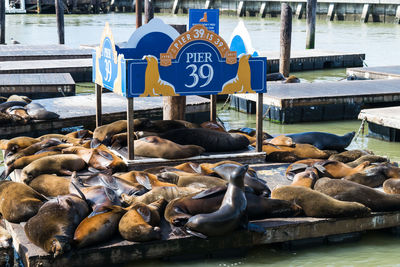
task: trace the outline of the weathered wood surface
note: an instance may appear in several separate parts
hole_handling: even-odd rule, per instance
[[[33,60],[65,59],[90,58],[92,57],[92,49],[81,49],[71,48],[67,46],[63,45],[28,45],[19,44],[15,45],[8,45],[0,46],[0,61]]]
[[[290,71],[314,70],[328,68],[358,67],[362,67],[365,57],[365,53],[360,53],[338,52],[314,49],[312,50],[299,50],[291,51],[290,56]],[[279,61],[280,55],[279,51],[261,51],[260,56],[267,57],[267,73],[275,72],[279,72]]]
[[[353,68],[347,68],[346,72],[348,76],[354,76],[358,78],[365,79],[400,79],[400,66],[382,66],[380,67],[375,67]],[[400,80],[399,83],[400,85]]]
[[[35,100],[35,102],[42,104],[47,110],[55,112],[61,116],[58,120],[48,121],[38,121],[32,122],[26,125],[6,126],[0,127],[0,138],[6,138],[13,137],[24,134],[39,135],[44,132],[48,133],[62,128],[78,126],[84,126],[90,128],[94,128],[96,123],[96,99],[94,94],[82,95],[67,97],[45,99]],[[126,98],[112,93],[104,93],[102,99],[102,115],[103,113],[102,123],[104,124],[112,122],[116,120],[126,119],[126,110],[127,102]],[[150,98],[135,98],[135,117],[161,117],[162,109],[162,97],[154,97]],[[187,102],[187,113],[208,112],[209,108],[209,100],[198,96],[189,96]]]
[[[86,59],[72,59],[50,60],[43,60],[9,61],[0,62],[0,74],[27,73],[70,73],[73,78],[76,82],[92,82],[92,61],[91,57]]]
[[[358,117],[361,120],[365,119],[368,122],[374,123],[380,125],[397,129],[400,129],[400,106],[397,106],[393,107],[380,108],[368,109],[362,109]]]
[[[5,96],[7,97],[13,94],[18,94],[27,96],[34,99],[41,98],[58,97],[75,95],[75,83],[70,74],[68,73],[47,73],[45,74],[0,74],[0,96]]]
[[[289,77],[290,67],[290,59],[291,45],[292,23],[292,10],[290,6],[286,3],[281,3],[281,18],[280,41],[280,59],[279,72],[283,74],[285,77]]]
[[[284,108],[298,106],[312,106],[326,104],[334,104],[350,102],[353,103],[388,103],[400,101],[400,90],[399,81],[395,80],[370,80],[366,81],[347,81],[316,83],[298,83],[294,84],[272,83],[267,84],[267,92],[264,96],[264,104]],[[256,95],[248,94],[237,94],[233,97],[249,100],[255,103]]]

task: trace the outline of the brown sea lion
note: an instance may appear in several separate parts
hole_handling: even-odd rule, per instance
[[[30,187],[24,184],[10,181],[0,181],[0,211],[3,218],[10,222],[14,223],[18,223],[26,221],[37,213],[39,209],[43,204],[46,200],[43,196]]]
[[[355,135],[354,131],[341,136],[333,134],[324,132],[306,132],[291,134],[284,134],[291,138],[297,144],[308,144],[312,145],[321,150],[333,150],[342,151],[348,146],[349,146],[352,140]]]
[[[293,75],[290,75],[288,78],[283,81],[283,83],[300,83],[300,79]]]
[[[161,217],[162,219],[162,214],[164,214],[164,210],[168,202],[164,199],[162,198],[158,200],[147,205],[143,203],[139,202],[136,203],[129,207],[129,209],[136,209],[137,212],[141,215],[145,222],[151,225],[152,226],[156,226],[160,225]]]
[[[166,206],[164,217],[170,223],[175,226],[183,226],[189,218],[197,214],[201,214],[214,212],[220,208],[223,199],[226,192],[227,186],[216,187],[206,191],[175,199],[168,203],[167,208]],[[250,192],[245,192],[247,203],[246,209],[249,220],[256,220],[268,218],[278,218],[295,216],[301,212],[301,208],[297,205],[285,200],[272,199],[258,196]],[[200,198],[195,196],[201,194]]]
[[[135,129],[135,131],[145,131],[150,132],[161,133],[166,132],[170,130],[185,128],[197,128],[201,127],[197,124],[182,120],[156,120],[152,121],[146,118],[138,118],[140,119],[135,119],[134,125]]]
[[[214,121],[207,121],[209,122],[204,122],[199,125],[201,126],[199,127],[204,128],[221,132],[227,132],[225,128],[219,123]]]
[[[306,144],[296,144],[293,146],[276,146],[272,144],[263,144],[263,152],[267,152],[267,159],[271,160],[275,158],[276,159],[280,159],[284,162],[293,162],[292,159],[303,159],[307,158],[320,159],[325,159],[330,156],[324,151],[320,150],[312,145]],[[283,153],[283,155],[278,155],[276,154]]]
[[[238,150],[247,149],[249,142],[247,138],[239,134],[232,133],[228,133],[220,132],[202,128],[192,129],[183,128],[181,129],[171,130],[167,132],[160,134],[160,137],[171,141],[181,145],[195,145],[203,147],[207,152],[226,152]]]
[[[240,228],[247,228],[247,224],[248,224],[246,211],[247,203],[246,197],[244,191],[244,178],[249,166],[247,164],[242,166],[238,166],[231,174],[229,180],[229,184],[223,199],[221,205],[217,211],[210,213],[198,214],[190,218],[184,227],[188,233],[202,237],[224,235]]]
[[[22,182],[28,183],[34,178],[42,174],[50,174],[67,175],[71,175],[73,171],[77,171],[81,170],[85,168],[86,164],[83,159],[76,155],[70,154],[60,154],[58,155],[48,156],[36,160],[31,163],[27,166],[23,168],[21,174],[20,178]]]
[[[79,197],[71,194],[72,195],[60,196],[47,202],[42,206],[37,214],[28,220],[24,227],[26,235],[30,241],[55,257],[71,249],[71,245],[76,227],[89,213],[89,208],[86,202]]]
[[[4,141],[1,142],[2,146],[1,149],[5,150],[4,156],[8,156],[12,153],[14,153],[31,145],[40,141],[34,138],[22,136],[23,137],[16,137],[11,139],[7,141],[3,139]]]
[[[371,187],[377,187],[382,186],[386,179],[395,178],[400,178],[400,168],[395,166],[390,163],[385,163],[377,166],[371,166],[367,168],[363,171],[350,175],[344,177],[343,179],[354,182]]]
[[[155,187],[150,191],[140,196],[128,196],[123,194],[122,197],[125,204],[131,205],[137,202],[141,202],[147,204],[154,202],[162,198],[168,202],[178,197],[180,197],[195,193],[201,191],[200,189],[184,187],[179,187],[173,186],[175,187]]]
[[[45,134],[47,135],[43,135],[37,138],[37,140],[41,141],[47,139],[58,139],[64,142],[76,145],[80,145],[82,141],[81,139],[75,138],[60,134]]]
[[[271,197],[275,199],[280,199],[289,201],[298,204],[303,210],[306,216],[323,218],[325,217],[329,218],[344,217],[359,217],[367,215],[370,213],[370,209],[359,203],[353,202],[340,201],[317,191],[301,186],[281,186],[273,190]]]
[[[79,156],[80,157],[88,164],[93,152],[93,150],[88,148],[85,148],[81,146],[73,146],[66,148],[62,149],[62,153],[65,154],[74,154]]]
[[[400,194],[400,179],[396,178],[389,178],[391,179],[387,179],[383,184],[383,191],[388,194]]]
[[[111,239],[117,231],[119,223],[121,218],[126,212],[126,210],[119,206],[113,206],[107,209],[109,210],[92,216],[90,215],[80,222],[80,223],[76,229],[73,237],[74,243],[77,248],[80,248],[96,244]]]
[[[81,130],[75,131],[67,134],[64,136],[80,139],[91,139],[93,136],[93,132],[89,130],[83,129]]]
[[[372,154],[364,150],[349,150],[337,154],[331,155],[328,159],[328,160],[339,161],[345,163],[351,162],[365,155],[370,155]]]
[[[367,161],[371,163],[376,163],[387,162],[390,160],[386,157],[384,157],[376,155],[365,155],[351,162],[346,163],[348,166],[353,168],[361,164],[362,163]]]
[[[164,182],[158,180],[156,175],[142,171],[131,171],[126,173],[120,174],[116,174],[116,176],[120,178],[133,184],[139,183],[140,184],[144,186],[149,190],[150,190],[154,187],[161,187],[176,186],[175,184]]]
[[[115,134],[112,138],[110,144],[111,142],[111,148],[115,149],[119,149],[123,147],[127,146],[127,133],[125,132],[123,133]],[[135,135],[135,140],[138,139]]]
[[[205,151],[202,147],[195,145],[181,145],[165,139],[155,136],[148,136],[134,141],[134,145],[135,149],[134,152],[136,156],[150,157],[157,158],[173,159],[186,158],[200,155],[202,153]]]
[[[144,242],[148,241],[161,239],[161,231],[159,227],[153,227],[147,223],[136,209],[132,208],[121,218],[118,228],[120,233],[123,238],[130,241],[139,242]]]
[[[272,139],[267,141],[266,139],[264,142],[268,141],[267,142],[273,145],[280,146],[285,146],[294,147],[295,145],[295,144],[291,138],[284,135],[280,135],[276,137],[275,137]]]
[[[7,109],[6,112],[7,113],[11,115],[15,115],[21,117],[24,121],[24,123],[30,122],[31,118],[27,112],[27,110],[23,107],[18,106],[14,106]]]
[[[392,195],[381,192],[370,187],[342,179],[340,180],[326,178],[322,178],[317,181],[314,187],[315,190],[335,198],[342,201],[348,201],[357,202],[362,204],[371,209],[371,211],[375,212],[396,211],[400,210],[400,196],[396,195]]]
[[[26,96],[14,95],[12,95],[8,97],[7,102],[16,101],[24,102],[28,104],[32,102],[32,100]]]
[[[93,138],[91,143],[91,147],[94,148],[98,146],[98,145],[102,143],[106,145],[106,146],[110,145],[110,142],[113,135],[123,132],[126,132],[127,128],[127,121],[125,120],[120,120],[109,124],[100,126],[95,129],[93,133]]]
[[[226,180],[211,176],[201,175],[179,175],[178,173],[170,172],[165,172],[156,176],[162,181],[167,182],[175,184],[179,187],[190,187],[202,189],[207,189],[219,186],[223,186],[227,184]]]
[[[316,181],[318,180],[319,176],[318,177],[319,174],[317,169],[313,167],[307,167],[305,171],[298,173],[295,175],[291,184],[293,186],[303,186],[309,188],[313,188]]]
[[[29,184],[29,186],[41,194],[48,197],[55,197],[61,195],[66,195],[70,193],[69,188],[70,183],[70,179],[68,178],[60,177],[56,175],[48,174],[43,174],[34,178]]]
[[[104,145],[99,145],[97,148],[93,149],[93,152],[88,163],[88,165],[98,170],[105,170],[109,169],[113,171],[114,172],[119,172],[117,171],[123,172],[127,170],[127,166],[125,162],[119,157],[117,156]]]

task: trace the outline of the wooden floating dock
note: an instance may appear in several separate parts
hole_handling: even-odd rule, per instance
[[[33,60],[11,61],[6,61],[0,62],[0,74],[7,74],[30,73],[70,73],[75,82],[92,82],[92,58],[84,58],[82,59],[75,59],[41,60]]]
[[[75,95],[75,83],[70,74],[68,73],[48,73],[46,74],[0,74],[0,96],[8,97],[14,94],[27,96],[33,99],[54,97],[71,96]]]
[[[7,229],[12,236],[14,247],[26,267],[35,266],[49,267],[54,266],[103,266],[111,264],[119,264],[146,259],[183,257],[187,259],[194,257],[216,255],[235,249],[247,249],[256,245],[269,244],[307,239],[311,245],[314,238],[325,240],[330,243],[339,242],[346,239],[349,234],[372,230],[396,227],[400,225],[400,212],[382,212],[359,218],[314,218],[308,217],[274,218],[251,222],[265,229],[265,233],[243,231],[237,231],[225,236],[203,239],[191,236],[172,230],[169,224],[163,219],[161,222],[162,240],[142,243],[126,241],[117,236],[113,240],[105,242],[100,245],[72,251],[55,259],[33,244],[27,238],[23,229],[24,223],[20,224],[6,223]],[[283,176],[288,164],[264,164],[252,165],[262,179],[266,180],[271,188],[279,184],[287,184],[291,183]]]
[[[315,121],[338,120],[345,120],[356,119],[362,108],[369,107],[375,107],[385,105],[398,105],[400,102],[400,80],[365,80],[363,81],[344,81],[334,82],[285,84],[278,82],[270,82],[263,100],[264,106],[263,111],[265,118],[275,122],[284,123],[310,122]],[[231,95],[231,107],[242,112],[255,113],[256,100],[255,96],[248,94]]]
[[[59,120],[43,121],[37,121],[31,122],[25,125],[0,126],[0,138],[10,138],[23,135],[39,136],[54,131],[58,131],[63,128],[81,126],[90,129],[95,128],[96,106],[96,101],[94,93],[89,95],[80,95],[67,97],[43,99],[35,100],[35,102],[43,105],[47,110],[55,112],[60,115]],[[126,119],[126,110],[127,102],[126,98],[112,93],[104,93],[102,99],[103,121],[104,124],[110,123],[117,120]],[[135,99],[135,118],[148,117],[154,119],[162,119],[163,102],[162,97],[145,98]],[[205,98],[197,96],[188,96],[187,101],[186,112],[188,121],[204,121],[209,119],[209,100]]]
[[[357,79],[400,79],[400,66],[383,66],[381,67],[376,67],[354,68],[348,68],[346,71],[347,76],[351,76],[356,78]]]
[[[387,141],[391,141],[400,142],[400,106],[391,107],[370,109],[362,109],[358,117],[361,120],[366,120],[368,123],[368,135],[375,138],[380,139]]]
[[[0,61],[11,61],[34,60],[40,60],[63,59],[69,59],[92,58],[92,49],[82,49],[71,48],[64,45],[27,45],[17,44],[15,45],[4,45],[0,46]]]
[[[365,54],[361,53],[353,53],[339,52],[320,50],[308,49],[310,50],[291,51],[290,66],[290,72],[335,68],[359,67],[363,66],[363,60],[365,60]],[[279,63],[280,53],[273,51],[262,51],[259,56],[267,57],[267,73],[279,72]]]

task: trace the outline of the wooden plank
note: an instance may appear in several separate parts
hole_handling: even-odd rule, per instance
[[[64,45],[32,45],[34,46],[18,44],[16,45],[10,45],[0,46],[0,61],[33,60],[65,59],[90,58],[92,57],[92,49],[81,49],[71,48]]]
[[[374,67],[354,68],[348,68],[345,73],[349,76],[353,76],[357,78],[368,79],[400,79],[400,66],[382,66],[378,67]]]
[[[400,129],[400,106],[396,106],[394,107],[379,108],[369,109],[365,109],[361,110],[360,115],[359,113],[358,119],[362,120],[364,119],[368,122],[370,122],[387,127],[395,128],[396,129]]]

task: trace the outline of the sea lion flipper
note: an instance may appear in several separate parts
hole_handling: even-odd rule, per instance
[[[313,167],[314,167],[321,173],[322,173],[326,172],[326,168],[320,164],[316,163],[318,164],[314,164]]]
[[[150,181],[150,179],[148,175],[144,175],[138,174],[136,177],[137,182],[143,186],[147,189],[150,190],[152,189],[152,185]]]
[[[201,233],[194,231],[190,229],[186,228],[185,231],[190,234],[197,237],[204,239],[207,239],[207,236]]]
[[[295,171],[304,169],[308,167],[308,165],[303,163],[296,163],[292,165],[291,170],[291,171]]]
[[[62,175],[71,176],[72,174],[72,172],[66,169],[60,169],[58,172]]]
[[[202,191],[199,193],[193,196],[192,199],[201,199],[207,197],[215,196],[215,195],[220,193],[224,193],[227,187],[215,187]]]

